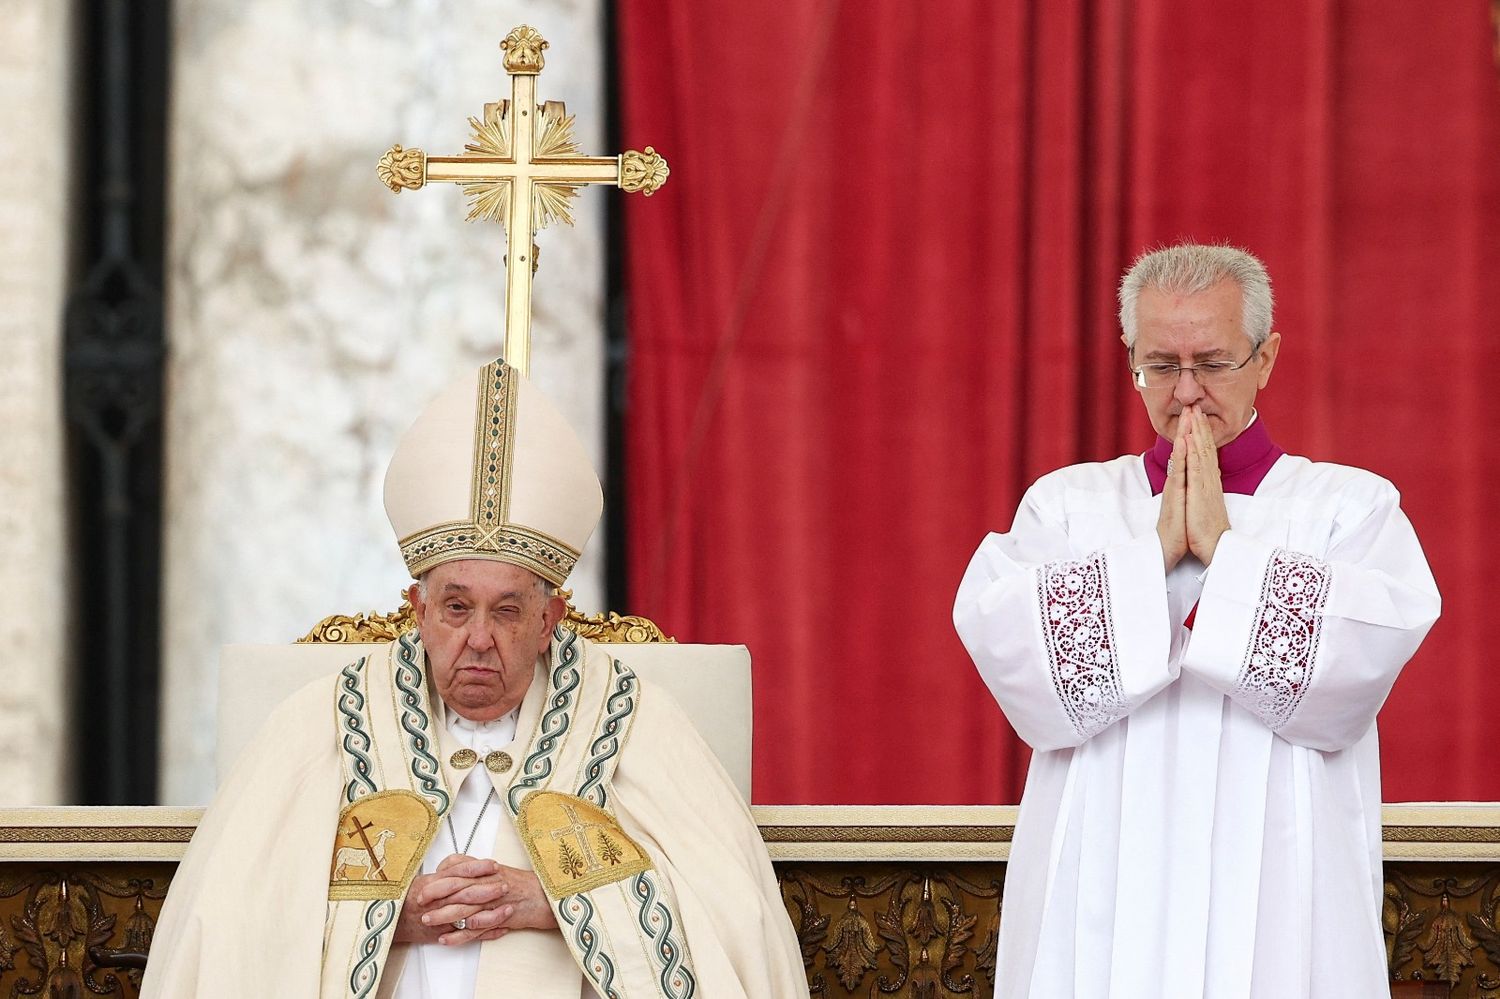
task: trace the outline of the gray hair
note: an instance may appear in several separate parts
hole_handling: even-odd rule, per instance
[[[1175,295],[1195,295],[1206,291],[1225,279],[1233,280],[1242,291],[1242,328],[1256,350],[1269,338],[1272,326],[1273,298],[1269,276],[1263,263],[1248,251],[1227,245],[1179,244],[1147,252],[1136,259],[1122,279],[1118,289],[1119,320],[1127,348],[1133,348],[1137,334],[1137,305],[1141,291],[1148,288]]]
[[[531,573],[539,593],[543,599],[549,599],[556,594],[556,588],[547,580],[539,575]],[[427,578],[432,570],[428,569],[417,578],[416,583],[420,597],[424,601],[428,600]]]

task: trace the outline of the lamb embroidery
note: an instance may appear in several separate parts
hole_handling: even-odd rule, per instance
[[[431,803],[422,795],[406,789],[390,789],[367,795],[347,806],[340,815],[332,851],[329,892],[329,900],[386,900],[400,898],[420,867],[421,860],[437,831],[439,818]]]
[[[376,880],[389,881],[384,872],[387,842],[396,835],[392,829],[380,829],[372,843],[367,832],[374,827],[372,823],[361,823],[356,816],[351,816],[352,825],[348,835],[361,841],[361,846],[340,848],[336,853],[333,874],[333,880],[347,880],[348,867],[365,868],[365,873],[362,880],[371,881]]]

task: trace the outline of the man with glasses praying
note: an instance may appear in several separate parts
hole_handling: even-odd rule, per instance
[[[1270,380],[1280,347],[1266,268],[1254,256],[1229,247],[1181,244],[1142,255],[1120,282],[1119,313],[1129,370],[1159,438],[1145,454],[1071,466],[1046,475],[1027,490],[1009,532],[984,539],[960,584],[953,617],[958,632],[1014,730],[1034,748],[1005,886],[995,995],[1030,999],[1204,997],[1359,999],[1388,994],[1381,924],[1380,782],[1375,716],[1397,676],[1438,616],[1440,601],[1430,570],[1392,484],[1369,471],[1288,455],[1275,445],[1254,401]]]

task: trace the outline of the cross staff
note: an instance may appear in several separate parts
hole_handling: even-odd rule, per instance
[[[666,181],[669,171],[665,160],[648,145],[643,152],[629,150],[619,156],[580,156],[572,135],[573,123],[562,102],[536,103],[536,78],[543,66],[543,50],[550,46],[534,28],[523,25],[512,30],[502,43],[505,69],[511,75],[512,99],[486,105],[483,121],[470,117],[475,139],[460,156],[429,157],[421,150],[395,146],[381,158],[376,172],[395,194],[404,189],[419,189],[430,181],[462,184],[472,204],[468,219],[503,220],[508,237],[504,354],[506,362],[524,374],[529,371],[531,294],[537,251],[530,239],[538,229],[555,220],[573,224],[567,204],[584,184],[608,184],[650,195]]]

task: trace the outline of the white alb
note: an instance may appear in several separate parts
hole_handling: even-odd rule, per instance
[[[1382,894],[1379,765],[1375,717],[1397,676],[1439,614],[1439,598],[1429,567],[1390,482],[1358,469],[1282,456],[1252,495],[1226,496],[1230,524],[1208,569],[1191,556],[1166,573],[1156,527],[1159,510],[1138,455],[1054,471],[1027,491],[1009,533],[989,535],[979,547],[957,593],[954,625],[1016,733],[1034,748],[1005,886],[996,995],[1005,999],[1299,999],[1364,999],[1389,993],[1379,915]]]

